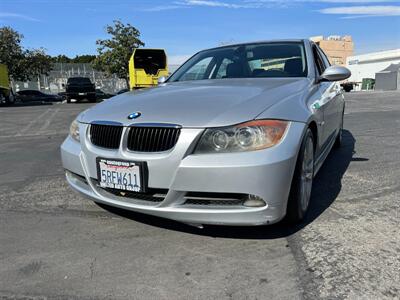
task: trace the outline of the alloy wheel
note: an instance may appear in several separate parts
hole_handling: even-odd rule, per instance
[[[308,138],[305,146],[302,165],[300,183],[300,197],[301,209],[305,212],[307,209],[310,201],[311,195],[312,185],[314,173],[314,153],[313,142],[311,138]]]

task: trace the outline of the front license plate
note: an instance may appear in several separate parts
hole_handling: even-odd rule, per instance
[[[138,162],[124,161],[101,158],[97,158],[97,163],[98,177],[99,185],[103,188],[110,188],[114,189],[130,191],[135,192],[141,192],[145,191],[143,173],[143,162]]]
[[[81,96],[86,95],[86,93],[79,93],[77,94]]]

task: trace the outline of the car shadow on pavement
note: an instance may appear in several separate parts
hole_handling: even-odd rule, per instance
[[[215,237],[245,239],[273,239],[287,237],[297,232],[305,227],[321,215],[336,199],[342,187],[341,180],[351,161],[366,161],[369,159],[363,158],[353,158],[355,153],[354,149],[356,140],[349,130],[343,130],[343,146],[339,149],[333,149],[327,158],[324,164],[317,175],[314,180],[312,195],[309,211],[305,219],[300,223],[296,225],[292,225],[288,224],[284,221],[272,225],[256,227],[240,226],[206,226],[202,229],[177,222],[157,217],[142,214],[120,209],[101,204],[97,204],[112,213],[135,221],[162,228],[194,234]]]

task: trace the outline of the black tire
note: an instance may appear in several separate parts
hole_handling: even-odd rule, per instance
[[[347,92],[351,92],[352,88],[353,87],[344,87],[344,91]]]
[[[341,147],[343,142],[342,143],[343,127],[344,117],[344,113],[342,113],[341,122],[338,134],[337,135],[335,140],[334,147],[335,148],[337,149]]]
[[[97,100],[94,96],[94,98],[91,97],[88,99],[90,103],[96,103],[96,99]]]
[[[311,195],[311,191],[310,189],[308,201],[306,206],[302,205],[302,186],[303,164],[305,158],[306,152],[307,147],[312,147],[312,169],[311,180],[311,188],[312,190],[312,183],[314,172],[314,137],[312,131],[308,128],[303,138],[301,146],[299,152],[297,160],[288,201],[286,217],[286,221],[291,224],[297,223],[303,220],[307,213],[309,206]],[[312,145],[308,145],[309,142]]]
[[[9,104],[14,104],[15,102],[15,95],[12,90],[10,90],[9,94],[5,99],[6,103]]]
[[[71,98],[69,97],[66,98],[67,103],[71,103]]]

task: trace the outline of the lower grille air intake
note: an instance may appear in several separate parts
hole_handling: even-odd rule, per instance
[[[215,193],[193,192],[188,192],[184,197],[185,200],[184,205],[205,206],[211,205],[212,206],[241,206],[245,202],[247,195],[243,194],[221,193]]]
[[[162,202],[165,198],[168,191],[167,189],[149,189],[148,192],[144,193],[140,193],[127,191],[124,191],[116,189],[106,188],[102,188],[111,194],[121,197],[129,198],[144,201],[157,203],[158,202]]]

